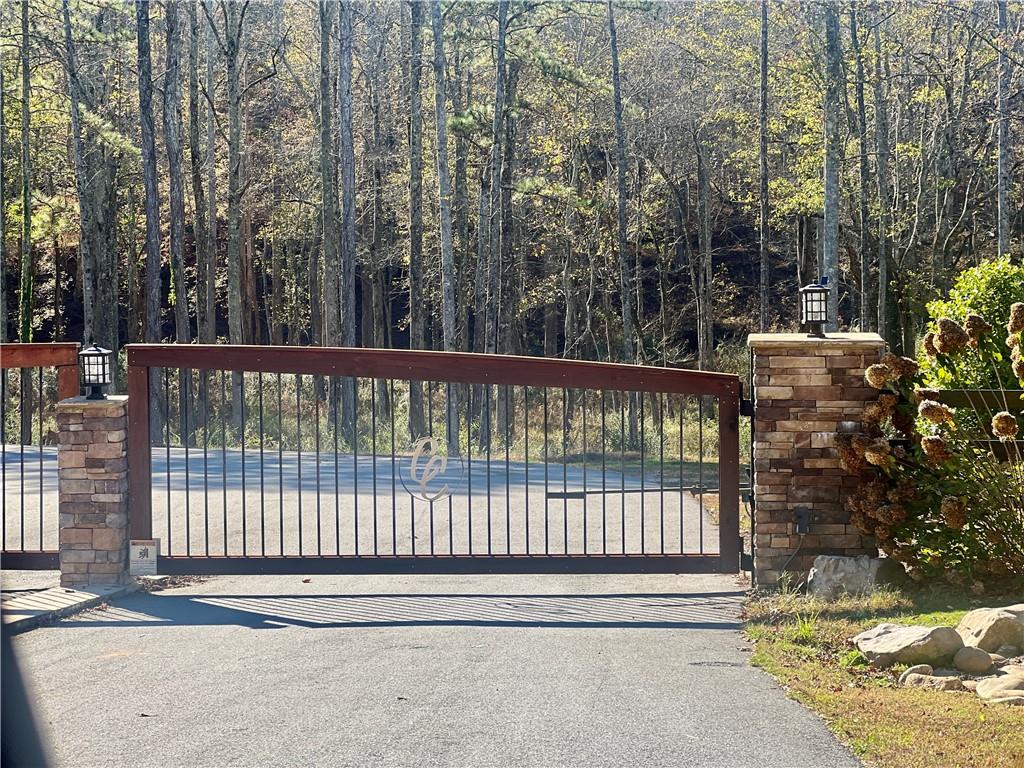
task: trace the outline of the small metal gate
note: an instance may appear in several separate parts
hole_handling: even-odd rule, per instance
[[[78,366],[78,343],[16,343],[0,345],[0,501],[2,551],[0,558],[5,569],[56,569],[58,565],[58,520],[57,453],[55,411],[56,401],[79,395]]]
[[[399,350],[198,345],[128,345],[130,537],[160,540],[159,573],[643,572],[737,572],[739,567],[738,494],[738,429],[740,382],[735,375],[641,366],[494,355]]]

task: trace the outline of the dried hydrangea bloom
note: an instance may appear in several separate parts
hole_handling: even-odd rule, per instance
[[[892,425],[902,434],[908,438],[913,438],[917,433],[915,419],[907,413],[897,410],[892,414]]]
[[[929,332],[923,337],[922,345],[926,353],[929,357],[934,358],[938,355],[938,351],[935,346],[934,339],[935,341],[935,333]]]
[[[1016,420],[1014,416],[1008,412],[1004,411],[998,413],[993,416],[991,424],[993,434],[1001,440],[1005,441],[1014,440],[1018,434],[1019,428]]]
[[[948,445],[942,437],[938,436],[924,436],[921,441],[921,447],[926,456],[934,463],[940,463],[946,461],[952,457],[952,453],[949,449]]]
[[[963,528],[967,521],[967,506],[965,501],[957,497],[952,496],[948,496],[942,499],[940,506],[940,512],[947,526],[955,530],[959,530]]]
[[[1007,328],[1009,334],[1016,334],[1024,331],[1024,302],[1016,302],[1011,306]]]
[[[953,421],[954,417],[954,411],[950,407],[938,402],[931,400],[925,400],[920,403],[918,413],[920,417],[934,424],[939,425]]]
[[[948,355],[960,350],[967,346],[969,339],[967,332],[956,322],[948,318],[940,318],[937,322],[938,330],[933,341],[938,352]]]
[[[1014,374],[1019,380],[1024,380],[1024,356],[1014,361],[1011,366]]]
[[[876,389],[883,389],[888,383],[892,376],[892,372],[887,365],[877,363],[868,367],[865,372],[865,378],[868,384]]]
[[[874,534],[875,538],[881,541],[888,541],[891,537],[891,532],[889,526],[882,524],[877,524],[874,530]]]
[[[919,368],[918,364],[911,358],[898,356],[888,351],[879,362],[890,370],[890,375],[892,379],[900,379],[914,375],[918,372]]]
[[[887,494],[887,499],[894,504],[902,504],[917,500],[920,496],[919,492],[915,485],[905,480],[901,480],[896,487],[889,490]]]
[[[915,390],[915,395],[919,401],[928,400],[937,400],[941,390],[930,388],[919,388]]]
[[[969,343],[971,347],[977,349],[980,341],[988,332],[992,330],[992,326],[985,321],[980,315],[975,314],[971,314],[967,316],[965,323],[965,328],[969,337]]]
[[[865,448],[864,457],[867,462],[875,466],[882,466],[888,463],[890,459],[891,447],[888,440],[884,438],[879,438],[872,441],[870,445]]]

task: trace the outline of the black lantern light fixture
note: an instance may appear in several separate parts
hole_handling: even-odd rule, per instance
[[[823,276],[819,281],[800,288],[800,315],[801,329],[810,336],[817,337],[824,337],[823,327],[828,321],[828,302],[829,290],[827,286],[828,278]]]
[[[88,389],[87,400],[100,400],[105,399],[103,388],[112,384],[112,352],[97,345],[92,341],[89,346],[79,352],[80,363],[81,383],[83,387]]]

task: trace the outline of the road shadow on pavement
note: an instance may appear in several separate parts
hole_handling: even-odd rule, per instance
[[[458,626],[476,627],[705,629],[710,630],[736,630],[740,628],[739,614],[743,591],[704,593],[570,594],[397,594],[307,595],[135,594],[101,610],[91,611],[58,623],[63,628],[194,626],[234,625],[257,629],[278,629],[286,627],[335,628]]]

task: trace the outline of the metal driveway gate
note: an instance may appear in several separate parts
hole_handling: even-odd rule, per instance
[[[738,427],[740,384],[735,375],[651,367],[495,355],[395,350],[203,345],[129,345],[129,449],[131,538],[161,540],[160,573],[641,572],[737,572],[739,567],[738,496]]]
[[[0,527],[1,559],[5,569],[58,569],[58,520],[57,453],[55,410],[56,401],[79,395],[78,343],[0,343]]]

